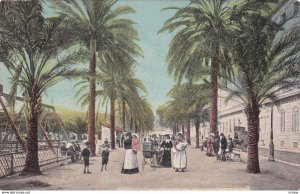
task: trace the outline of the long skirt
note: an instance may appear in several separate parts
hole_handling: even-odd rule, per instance
[[[161,165],[164,167],[172,167],[171,156],[171,150],[164,150],[164,153],[162,159]]]
[[[207,146],[207,150],[206,155],[209,156],[213,156],[214,148],[213,150],[213,146],[214,145],[210,144]]]
[[[173,168],[178,169],[186,169],[187,167],[187,159],[186,150],[184,149],[185,150],[177,151],[175,152],[173,156]]]
[[[139,171],[138,166],[139,166],[137,157],[137,153],[133,153],[133,150],[131,149],[126,149],[125,152],[123,167],[121,173],[125,174],[129,174],[138,173]]]

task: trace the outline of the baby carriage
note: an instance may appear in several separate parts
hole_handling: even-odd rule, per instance
[[[154,171],[158,166],[159,168],[162,158],[163,154],[163,150],[162,149],[158,149],[154,148],[152,144],[150,144],[152,143],[147,141],[143,143],[143,157],[142,166],[142,170],[144,170],[146,164],[150,164],[151,167]]]

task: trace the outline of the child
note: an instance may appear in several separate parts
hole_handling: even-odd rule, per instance
[[[107,168],[106,168],[108,163],[109,157],[109,153],[108,146],[105,146],[105,147],[102,153],[102,166],[101,171],[103,171],[103,166],[105,166],[105,170],[107,170]]]
[[[133,135],[132,138],[132,147],[133,151],[135,154],[139,151],[141,150],[140,147],[138,140],[136,135]]]
[[[89,170],[89,162],[90,152],[88,148],[89,142],[84,143],[86,144],[86,147],[82,150],[80,160],[82,156],[83,157],[84,163],[84,174],[86,173],[91,174],[91,172]]]

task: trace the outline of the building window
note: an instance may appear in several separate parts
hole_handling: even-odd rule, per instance
[[[298,142],[293,142],[293,148],[298,148]]]
[[[294,15],[297,15],[299,11],[299,5],[300,3],[298,1],[294,3]]]
[[[228,130],[228,122],[226,122],[226,134]]]
[[[285,130],[285,112],[283,108],[281,111],[281,121],[280,132],[284,132]]]
[[[299,131],[299,110],[297,106],[296,105],[293,109],[292,118],[292,132],[296,132]]]
[[[235,126],[235,117],[233,120],[233,130]]]
[[[280,141],[280,146],[283,147],[284,147],[284,141]]]

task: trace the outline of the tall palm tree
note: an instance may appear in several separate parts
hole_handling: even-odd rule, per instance
[[[95,83],[97,51],[98,53],[98,58],[102,58],[104,60],[112,60],[127,55],[126,59],[127,63],[122,64],[130,64],[128,61],[132,60],[132,58],[127,56],[128,53],[139,55],[141,51],[135,42],[137,39],[137,33],[133,27],[134,23],[132,20],[119,18],[122,15],[136,12],[131,7],[127,6],[120,6],[113,9],[117,1],[118,0],[105,0],[101,1],[97,0],[89,0],[91,1],[83,0],[54,0],[53,3],[56,11],[64,17],[65,26],[69,27],[69,41],[75,43],[84,44],[90,51],[89,77],[88,78],[90,84],[89,99],[88,124],[88,137],[91,144],[91,149],[92,155],[95,155],[95,103],[96,87]],[[115,46],[121,46],[126,49],[114,51]],[[116,66],[116,63],[109,63]]]
[[[213,132],[217,130],[217,114],[218,110],[217,106],[218,90],[218,76],[220,68],[224,68],[220,64],[220,57],[223,53],[228,42],[226,40],[230,33],[231,32],[236,30],[236,26],[232,24],[231,19],[232,11],[227,0],[213,0],[209,1],[205,0],[191,0],[190,4],[186,7],[182,8],[168,8],[177,10],[176,14],[168,20],[166,21],[164,26],[160,32],[167,30],[171,32],[178,30],[171,43],[168,56],[168,68],[170,73],[174,75],[175,79],[180,81],[184,75],[188,78],[196,78],[200,76],[203,79],[210,75],[211,89],[210,130]]]
[[[0,2],[0,27],[1,31],[0,36],[1,51],[0,56],[1,60],[12,75],[12,82],[11,95],[15,95],[20,87],[24,95],[25,111],[28,128],[26,143],[27,147],[25,166],[22,172],[23,175],[32,174],[41,174],[38,161],[38,144],[37,137],[38,121],[42,111],[42,98],[43,94],[47,89],[60,81],[82,73],[72,69],[72,66],[81,59],[80,55],[81,51],[70,53],[61,51],[60,49],[68,46],[64,39],[66,35],[61,27],[61,18],[56,17],[45,19],[42,15],[42,7],[39,1],[20,1],[16,2]]]
[[[96,76],[96,79],[100,86],[98,90],[96,91],[96,95],[101,102],[102,100],[102,105],[107,105],[108,102],[110,102],[110,115],[111,137],[112,147],[114,150],[115,146],[114,142],[115,136],[114,137],[115,131],[114,127],[116,119],[116,111],[117,107],[122,109],[122,112],[128,112],[128,114],[134,110],[138,109],[140,106],[136,103],[140,101],[139,93],[146,93],[146,89],[141,81],[135,78],[133,66],[129,67],[128,72],[125,68],[121,75],[119,74],[122,72],[114,71],[112,72],[109,65],[102,65],[98,66],[99,72]],[[81,94],[79,101],[84,105],[88,102],[89,98],[86,92],[87,86],[84,81],[78,84],[84,84],[78,92],[78,95]],[[116,106],[116,101],[118,105],[119,104],[124,102],[125,99],[125,110],[123,106]],[[142,115],[142,112],[137,114]],[[120,118],[124,121],[125,118]]]
[[[237,20],[240,26],[241,30],[237,37],[232,40],[232,51],[228,61],[235,66],[234,76],[226,76],[227,83],[222,84],[221,88],[228,92],[227,101],[231,99],[239,100],[245,108],[248,122],[248,155],[247,172],[252,173],[260,173],[258,150],[259,132],[259,117],[261,105],[268,100],[275,101],[279,90],[282,89],[281,83],[293,84],[298,81],[299,73],[300,52],[299,42],[300,38],[299,33],[299,26],[295,25],[278,33],[279,26],[271,22],[271,16],[255,12],[257,13],[244,13],[242,17]]]

